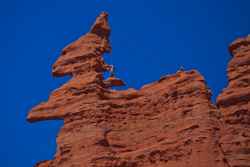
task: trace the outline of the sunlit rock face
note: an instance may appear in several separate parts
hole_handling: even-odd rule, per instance
[[[41,167],[250,167],[250,161],[249,107],[250,91],[249,85],[250,81],[249,74],[250,52],[249,37],[238,40],[230,46],[233,57],[228,67],[229,85],[218,98],[216,106],[212,104],[210,98],[211,94],[202,75],[196,70],[185,71],[181,69],[175,74],[164,76],[157,81],[143,86],[138,90],[130,88],[126,90],[113,90],[112,86],[123,86],[125,83],[114,75],[113,66],[105,63],[102,56],[106,52],[111,52],[111,47],[109,42],[110,28],[108,21],[108,14],[104,12],[99,15],[89,32],[64,48],[60,56],[53,66],[52,72],[55,77],[70,75],[72,79],[53,92],[47,101],[36,106],[29,112],[27,119],[31,122],[58,119],[64,119],[64,124],[57,137],[57,150],[53,159],[39,162],[34,166]],[[106,71],[111,71],[111,76],[105,80],[102,75]]]
[[[218,107],[223,116],[221,120],[223,124],[223,128],[221,132],[221,136],[220,143],[225,155],[225,158],[230,166],[235,167],[246,167],[250,166],[250,36],[239,39],[235,41],[230,45],[229,49],[232,54],[232,58],[228,65],[227,69],[229,82],[228,85],[218,97],[217,102]]]

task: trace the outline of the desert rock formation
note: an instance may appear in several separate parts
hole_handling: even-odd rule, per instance
[[[221,146],[224,152],[225,158],[232,167],[250,167],[250,36],[239,39],[235,41],[230,45],[229,49],[233,57],[229,63],[227,68],[229,84],[217,98],[217,103],[219,110],[223,115],[221,121],[223,125],[221,132],[221,136],[220,140]]]
[[[104,79],[102,74],[106,71],[112,71],[112,66],[105,63],[102,56],[106,52],[111,52],[111,47],[109,41],[110,30],[107,13],[101,13],[87,34],[65,47],[60,56],[53,66],[52,74],[56,77],[70,75],[72,79],[50,94],[48,102],[43,102],[32,109],[29,113],[27,119],[31,122],[46,120],[63,119],[64,123],[57,137],[57,150],[53,159],[39,162],[35,167],[212,167],[250,167],[250,65],[250,37],[240,39],[231,44],[230,49],[233,57],[228,66],[228,74],[229,82],[228,87],[219,95],[216,106],[210,100],[211,93],[202,75],[196,70],[185,71],[181,70],[175,74],[165,76],[154,82],[146,85],[137,90],[131,88],[126,90],[113,90],[112,86],[121,86],[125,84],[122,80],[114,76]]]

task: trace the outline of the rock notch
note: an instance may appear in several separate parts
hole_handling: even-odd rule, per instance
[[[40,103],[30,111],[26,119],[31,122],[55,119],[64,119],[64,124],[57,137],[57,150],[53,159],[39,162],[35,167],[159,167],[248,167],[250,163],[250,108],[249,104],[250,98],[250,43],[249,37],[237,40],[230,47],[233,57],[229,64],[228,71],[229,85],[218,98],[216,106],[212,104],[210,98],[211,94],[201,74],[197,70],[179,71],[176,74],[165,76],[158,80],[139,89],[113,90],[112,86],[121,86],[125,83],[113,74],[113,66],[105,63],[102,56],[106,52],[111,52],[111,47],[109,41],[110,30],[107,13],[101,13],[87,34],[65,47],[60,56],[53,66],[52,74],[56,77],[70,75],[72,79],[50,94],[47,102]],[[102,75],[106,71],[111,71],[111,76],[105,80]]]

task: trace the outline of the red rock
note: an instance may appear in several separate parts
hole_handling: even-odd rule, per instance
[[[104,81],[105,87],[109,88],[115,86],[125,86],[125,84],[121,79],[113,77],[109,77],[108,79]]]
[[[248,99],[245,94],[230,93],[231,88],[227,88],[218,99],[218,105],[223,114],[211,102],[210,98],[211,94],[201,74],[195,70],[187,71],[180,70],[175,74],[162,77],[160,80],[144,86],[140,89],[115,90],[111,87],[124,85],[123,81],[113,76],[104,81],[103,71],[110,71],[112,66],[105,64],[102,54],[111,50],[109,40],[110,30],[106,13],[102,13],[91,28],[90,32],[68,46],[63,50],[61,55],[53,66],[53,76],[72,75],[71,80],[56,90],[52,92],[47,102],[42,103],[32,109],[29,113],[27,119],[31,122],[53,119],[64,119],[64,124],[57,137],[57,149],[54,159],[37,163],[36,167],[153,167],[181,167],[228,167],[240,165],[247,166],[249,156],[246,139],[250,140],[248,133],[247,116],[239,119],[246,121],[246,129],[241,122],[236,125],[226,122],[231,119],[225,113],[230,113],[238,98]],[[237,152],[232,152],[234,144],[229,141],[235,137],[236,132],[231,130],[240,127],[240,132],[245,134],[243,145],[238,146],[245,157],[235,158]],[[233,71],[231,76],[238,78],[239,73]],[[249,89],[243,86],[241,92],[247,93]],[[233,65],[238,64],[244,59],[239,58]],[[242,78],[247,76],[243,69]],[[230,81],[237,90],[237,85]],[[247,103],[244,109],[250,108]],[[242,61],[244,65],[247,61]],[[238,49],[233,47],[234,51]]]
[[[250,35],[249,37],[239,39],[232,43],[229,48],[233,56],[231,60],[228,65],[228,77],[229,81],[228,85],[218,97],[217,100],[217,104],[219,108],[223,115],[222,120],[223,125],[223,129],[221,132],[221,136],[222,136],[220,140],[221,146],[226,157],[225,157],[229,165],[235,167],[245,167],[250,166]]]

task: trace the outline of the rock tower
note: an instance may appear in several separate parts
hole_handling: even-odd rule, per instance
[[[113,75],[105,80],[102,72],[112,71],[112,66],[105,63],[102,56],[106,52],[111,52],[111,47],[109,41],[110,30],[107,13],[100,13],[89,32],[64,48],[60,56],[53,66],[52,72],[55,77],[70,75],[72,79],[53,92],[52,92],[47,102],[43,102],[32,109],[27,116],[29,122],[58,119],[64,119],[64,124],[57,137],[57,150],[53,159],[39,162],[34,166],[39,167],[250,167],[250,36],[237,40],[229,46],[233,57],[228,66],[228,74],[229,84],[218,97],[216,106],[210,101],[211,94],[202,75],[196,70],[186,71],[182,70],[172,75],[164,76],[157,81],[146,85],[137,90],[131,88],[126,90],[113,90],[112,86],[121,86],[125,83]]]

